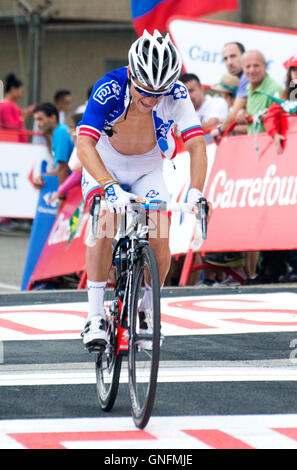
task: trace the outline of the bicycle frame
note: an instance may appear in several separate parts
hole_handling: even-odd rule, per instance
[[[123,301],[121,300],[119,294],[118,315],[118,323],[117,328],[118,332],[117,337],[116,355],[127,355],[129,346],[129,336],[130,320],[128,312],[130,312],[131,298],[131,288],[133,281],[133,266],[137,252],[144,244],[148,244],[148,234],[149,230],[148,223],[148,212],[146,209],[144,213],[140,213],[135,211],[130,214],[126,213],[122,215],[118,232],[119,236],[119,239],[114,249],[112,265],[115,265],[115,260],[119,250],[119,264],[121,265],[122,261],[121,256],[123,255],[122,250],[125,244],[126,251],[125,256],[128,270]],[[118,281],[121,282],[122,273],[120,268],[120,277]],[[130,215],[130,221],[127,226],[127,219]],[[121,286],[116,286],[116,289],[120,289]],[[144,224],[143,215],[145,215],[145,222]]]

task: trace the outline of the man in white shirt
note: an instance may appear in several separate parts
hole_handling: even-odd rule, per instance
[[[217,125],[225,119],[228,114],[228,106],[226,102],[222,97],[212,96],[204,93],[204,90],[197,75],[190,73],[186,73],[181,76],[179,80],[183,82],[187,89],[197,114],[201,122],[202,128],[205,131]],[[205,136],[206,143],[213,142],[210,133],[206,133]]]

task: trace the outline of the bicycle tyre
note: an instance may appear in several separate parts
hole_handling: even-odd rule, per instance
[[[134,277],[131,295],[131,317],[128,361],[129,381],[129,391],[130,395],[132,416],[135,424],[138,428],[143,429],[149,421],[154,405],[157,383],[160,353],[160,288],[158,268],[154,252],[150,246],[146,245],[141,248],[139,257],[135,264],[134,273]],[[138,306],[141,295],[142,285],[144,279],[144,275],[149,276],[152,290],[153,308],[151,322],[152,335],[147,335],[151,340],[151,350],[142,349],[140,345],[142,336],[138,334],[139,327]]]
[[[97,393],[99,402],[102,410],[107,412],[111,410],[113,407],[117,396],[122,362],[122,357],[120,356],[113,357],[114,363],[111,368],[110,377],[109,381],[103,378],[103,371],[106,367],[104,360],[104,356],[98,354],[96,361],[96,371]]]
[[[112,278],[112,282],[106,288],[104,296],[104,305],[108,320],[108,327],[109,343],[104,351],[97,355],[95,364],[96,376],[96,386],[98,399],[102,410],[107,412],[112,409],[117,396],[119,385],[122,361],[122,356],[116,355],[117,339],[117,322],[119,321],[118,302],[115,290],[115,281],[116,271],[113,265],[108,276]]]

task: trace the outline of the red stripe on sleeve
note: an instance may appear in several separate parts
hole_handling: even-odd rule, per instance
[[[96,130],[87,126],[81,126],[79,129],[79,135],[82,135],[90,137],[97,141],[99,141],[100,137],[100,133]]]
[[[192,138],[199,136],[204,136],[204,133],[202,128],[200,127],[194,127],[196,128],[192,128],[181,133],[182,138],[183,142],[185,142]]]

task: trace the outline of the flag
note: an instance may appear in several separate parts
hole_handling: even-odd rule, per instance
[[[161,32],[165,31],[167,20],[172,16],[180,15],[183,16],[197,17],[221,11],[238,9],[238,0],[131,0],[131,11],[133,24],[138,36],[142,35],[144,29],[146,29],[152,34],[155,28]]]
[[[70,234],[67,245],[68,247],[69,245],[75,236],[80,226],[80,224],[82,220],[83,215],[85,206],[85,202],[86,201],[82,200],[72,215],[69,221],[70,227]]]

